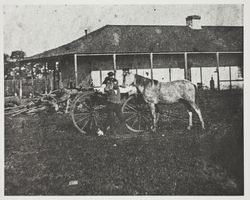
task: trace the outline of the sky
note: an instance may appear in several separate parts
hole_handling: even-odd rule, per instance
[[[22,50],[29,56],[51,49],[70,42],[84,35],[86,28],[90,32],[108,24],[125,25],[185,25],[185,19],[188,15],[192,15],[196,14],[201,16],[201,24],[204,26],[243,26],[243,5],[237,4],[189,5],[185,5],[181,4],[177,5],[68,5],[4,5],[3,8],[4,53],[10,54],[15,50]]]

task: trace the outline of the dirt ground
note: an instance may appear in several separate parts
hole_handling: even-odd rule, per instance
[[[160,128],[156,134],[150,133],[137,134],[122,130],[117,131],[114,135],[97,136],[93,135],[85,136],[79,133],[74,127],[69,114],[43,113],[38,115],[9,118],[5,117],[5,195],[243,195],[243,107],[242,91],[227,91],[215,92],[200,92],[198,101],[206,124],[206,130],[202,131],[196,116],[194,127],[191,131],[185,130],[188,123],[188,116],[182,105],[174,105],[163,108],[170,114],[161,117],[159,124]]]

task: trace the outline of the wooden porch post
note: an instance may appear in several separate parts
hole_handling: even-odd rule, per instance
[[[116,68],[117,70],[116,61],[116,54],[113,54],[113,66],[115,77],[116,79]]]
[[[216,56],[217,66],[216,72],[217,70],[217,83],[218,87],[217,85],[219,91],[220,89],[220,83],[219,70],[219,64],[220,66],[219,61],[219,52],[216,52]]]
[[[22,79],[20,77],[20,82],[19,95],[20,99],[22,99],[22,90],[23,92],[22,87]]]
[[[100,67],[100,87],[102,84],[102,69]]]
[[[171,82],[171,67],[169,67],[169,82]]]
[[[202,71],[202,67],[200,67],[200,75],[201,87],[203,84]],[[203,87],[202,86],[202,88],[203,88]]]
[[[185,52],[184,55],[184,78],[187,79],[188,79],[188,75],[187,62],[187,52]]]
[[[77,88],[78,85],[78,79],[77,66],[77,54],[74,54],[74,62],[75,76],[75,82]]]
[[[62,75],[61,68],[61,61],[58,61],[59,71],[59,87],[61,90],[64,86],[63,85]]]
[[[229,76],[230,86],[230,90],[232,90],[232,84],[231,71],[231,66],[229,66]]]
[[[47,69],[48,65],[47,67],[48,63],[46,61],[44,64],[45,69],[44,74],[45,72],[45,94],[49,93],[47,91],[48,88],[47,87]]]
[[[151,75],[151,79],[153,82],[153,54],[151,51],[150,56],[150,63]]]
[[[136,55],[134,55],[133,60],[133,64],[132,69],[133,69],[135,65],[135,70],[137,75],[138,73],[138,63]]]

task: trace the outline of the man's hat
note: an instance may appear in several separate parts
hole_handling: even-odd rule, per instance
[[[112,72],[108,72],[108,76],[114,76],[114,73]]]

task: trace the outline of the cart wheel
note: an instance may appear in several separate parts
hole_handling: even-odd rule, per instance
[[[84,134],[88,133],[92,131],[96,131],[96,129],[102,127],[106,120],[107,116],[105,109],[106,107],[105,102],[101,97],[97,95],[93,92],[94,93],[83,94],[76,98],[73,103],[71,110],[71,115],[73,122],[75,126],[80,132]]]
[[[150,129],[152,125],[152,117],[150,108],[148,104],[144,101],[142,97],[138,96],[130,96],[124,103],[122,107],[122,111],[125,118],[126,124],[127,127],[130,131],[139,133],[142,132],[150,130]],[[157,121],[159,118],[159,114],[157,114]]]

